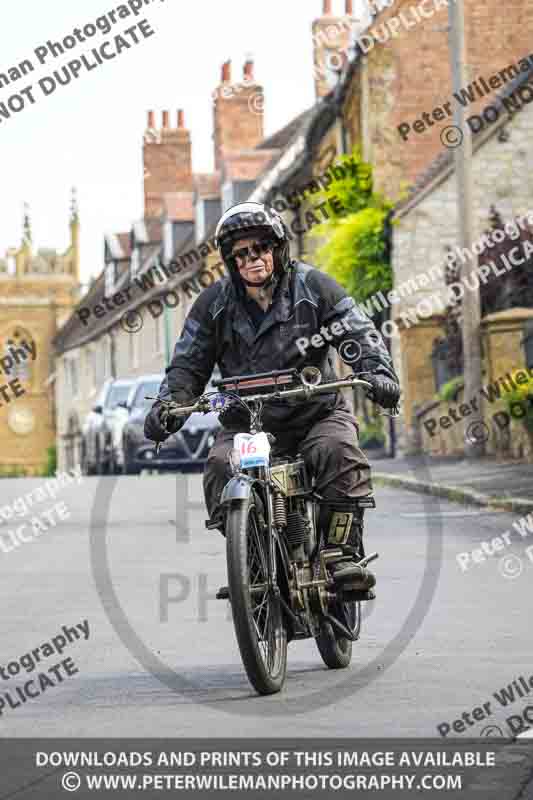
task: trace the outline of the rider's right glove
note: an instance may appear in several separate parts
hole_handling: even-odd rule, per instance
[[[145,419],[144,428],[144,433],[147,438],[156,442],[164,442],[170,435],[179,431],[185,422],[185,418],[175,417],[169,417],[165,405],[156,400]]]
[[[365,378],[372,386],[372,399],[384,408],[394,409],[398,405],[400,397],[400,387],[396,383],[385,377],[377,375],[371,375]]]

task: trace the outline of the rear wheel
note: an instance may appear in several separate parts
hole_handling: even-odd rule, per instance
[[[331,669],[347,668],[351,662],[353,642],[345,636],[328,621],[324,620],[321,624],[319,634],[315,637],[318,649],[325,664]],[[353,601],[347,602],[337,601],[331,610],[332,616],[334,616],[358,638],[361,626],[361,603]]]
[[[236,635],[242,659],[248,678],[259,694],[265,695],[279,692],[285,680],[287,659],[287,634],[284,624],[280,602],[268,584],[268,535],[264,532],[259,499],[253,494],[249,499],[233,503],[228,512],[226,527],[228,573],[229,592]]]

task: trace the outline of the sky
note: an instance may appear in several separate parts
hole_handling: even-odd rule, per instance
[[[183,108],[193,144],[193,171],[205,173],[214,169],[212,133],[213,126],[212,93],[219,83],[222,63],[231,58],[234,81],[241,78],[244,61],[250,56],[255,60],[255,75],[265,92],[265,136],[273,133],[314,102],[311,22],[322,13],[322,0],[234,0],[224,3],[213,0],[154,0],[137,15],[119,20],[108,34],[100,33],[56,58],[47,53],[41,66],[35,52],[49,41],[61,42],[67,35],[122,5],[120,0],[18,0],[4,13],[0,35],[0,74],[29,58],[36,70],[0,90],[0,106],[30,84],[34,104],[25,95],[25,107],[6,120],[0,115],[0,257],[8,247],[20,246],[24,202],[29,203],[34,247],[50,247],[62,251],[69,245],[69,214],[71,186],[77,187],[81,224],[81,278],[84,283],[103,268],[103,234],[125,231],[143,214],[142,138],[146,127],[147,110],[170,109],[172,121],[178,108]],[[89,73],[83,68],[78,78],[47,97],[37,83],[64,65],[146,18],[155,34],[145,39],[137,27],[139,42]],[[345,0],[333,0],[333,13],[343,14]]]

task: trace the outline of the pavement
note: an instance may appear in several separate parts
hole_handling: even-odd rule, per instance
[[[380,459],[373,462],[373,475],[376,483],[399,487],[444,498],[465,504],[483,507],[490,507],[525,514],[533,511],[533,464],[487,457],[476,460],[419,456],[410,458]],[[369,457],[372,463],[372,457],[370,452]]]

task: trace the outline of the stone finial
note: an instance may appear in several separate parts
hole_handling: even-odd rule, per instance
[[[23,236],[22,240],[23,244],[31,245],[32,241],[31,225],[29,204],[25,202],[24,205],[23,228]]]

